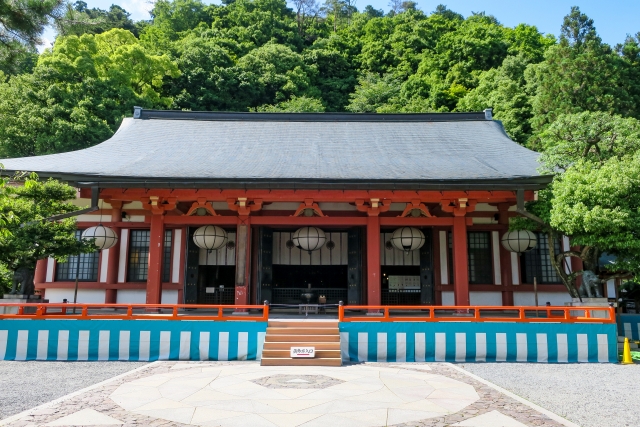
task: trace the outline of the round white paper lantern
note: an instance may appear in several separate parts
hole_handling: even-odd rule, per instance
[[[502,237],[501,241],[504,248],[511,252],[520,253],[526,252],[532,249],[536,246],[537,242],[536,236],[533,232],[526,230],[515,230],[505,233]]]
[[[402,251],[408,252],[419,249],[425,244],[425,237],[421,230],[414,227],[402,227],[394,231],[390,240],[394,247]]]
[[[95,239],[95,243],[96,247],[100,250],[108,249],[112,247],[117,243],[118,239],[116,232],[112,228],[106,227],[100,224],[100,225],[91,227],[84,230],[81,236],[83,240]]]
[[[200,248],[210,250],[216,250],[222,247],[226,242],[228,237],[226,231],[220,227],[211,225],[206,225],[195,230],[193,237],[194,243]]]
[[[326,237],[324,231],[315,227],[302,227],[294,232],[292,239],[294,245],[303,250],[310,252],[320,249],[326,243]]]

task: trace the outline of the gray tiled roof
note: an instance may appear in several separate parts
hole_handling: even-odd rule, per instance
[[[2,160],[6,170],[25,170],[69,180],[148,182],[215,181],[276,182],[438,182],[493,181],[542,182],[537,170],[537,154],[508,139],[500,122],[485,119],[435,121],[431,120],[385,120],[382,114],[379,121],[351,120],[345,115],[330,121],[286,120],[291,114],[254,120],[246,114],[219,120],[184,116],[186,120],[175,119],[175,111],[173,118],[125,119],[113,138],[90,148],[61,154]]]

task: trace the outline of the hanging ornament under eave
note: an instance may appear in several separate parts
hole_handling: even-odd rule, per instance
[[[224,246],[228,239],[227,232],[219,226],[207,225],[197,228],[193,235],[193,240],[197,247],[211,251],[216,250]]]
[[[98,250],[105,250],[110,248],[114,246],[118,241],[118,237],[116,233],[112,228],[106,227],[101,224],[86,229],[82,232],[81,239],[86,240],[95,239],[94,243]]]
[[[294,245],[302,250],[310,252],[320,249],[326,243],[326,237],[324,231],[316,227],[302,227],[294,232],[292,239]]]
[[[534,248],[537,244],[537,240],[535,235],[533,232],[526,230],[516,230],[505,233],[500,240],[505,249],[511,252],[518,253],[524,253]]]
[[[425,242],[425,237],[422,231],[414,227],[401,227],[393,232],[390,242],[396,248],[407,253],[421,248]]]

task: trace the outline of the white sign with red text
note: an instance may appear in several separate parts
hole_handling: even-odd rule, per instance
[[[291,347],[290,352],[290,357],[293,358],[314,358],[315,356],[315,347]]]

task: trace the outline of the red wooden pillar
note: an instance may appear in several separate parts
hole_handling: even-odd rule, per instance
[[[503,306],[513,306],[514,302],[513,297],[512,282],[511,253],[505,249],[500,242],[499,255],[500,253],[501,281],[503,289],[502,292],[502,302]],[[504,226],[504,228],[500,229],[500,239],[508,230],[509,219],[508,214],[509,204],[507,203],[498,205],[499,212],[498,223]]]
[[[369,216],[367,222],[367,305],[381,305],[381,282],[380,273],[381,269],[380,262],[380,218],[377,216]]]
[[[250,272],[251,258],[251,233],[250,220],[249,216],[239,216],[238,220],[236,238],[236,270],[235,293],[235,305],[248,305],[250,294],[249,291]]]
[[[105,294],[105,303],[110,304],[115,304],[117,301],[117,290],[108,286],[113,285],[117,283],[118,276],[119,260],[120,249],[121,229],[117,227],[112,227],[117,236],[118,240],[116,244],[107,251],[109,251],[107,267],[107,273],[106,282],[107,286]],[[111,201],[110,203],[112,207],[111,222],[119,222],[121,218],[122,207],[123,203],[122,201]]]
[[[456,306],[467,306],[470,304],[469,295],[468,260],[467,227],[465,216],[454,216],[452,231],[453,237],[453,253],[455,274],[454,289],[454,300]]]
[[[155,213],[151,215],[150,234],[150,241],[149,256],[146,301],[147,304],[160,304],[162,293],[162,263],[163,255],[164,233],[165,229],[163,213]]]
[[[37,261],[37,262],[34,274],[34,283],[37,285],[46,281],[46,274],[48,263],[48,258],[44,258]]]

